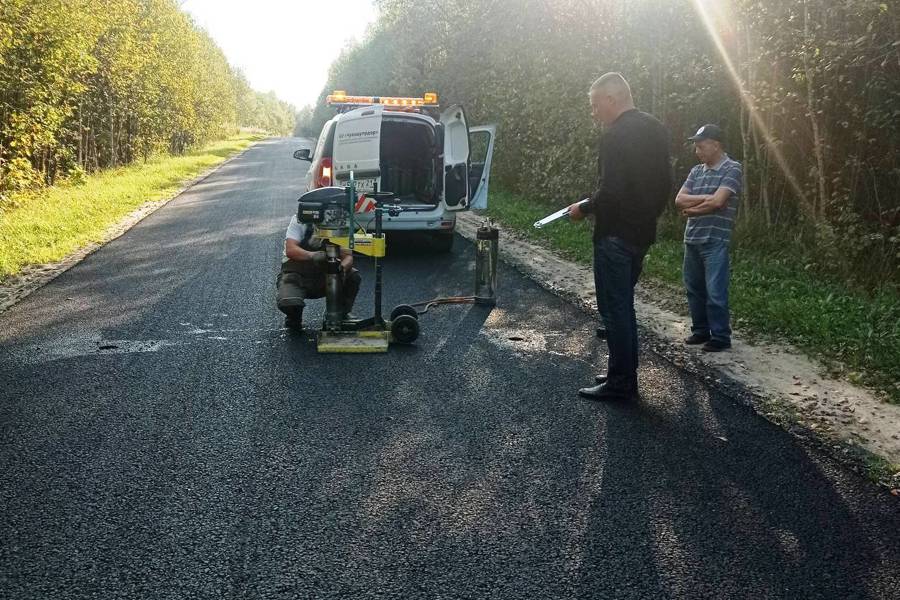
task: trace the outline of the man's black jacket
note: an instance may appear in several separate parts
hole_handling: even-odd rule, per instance
[[[656,222],[670,198],[672,185],[672,176],[669,149],[669,136],[664,126],[654,117],[635,108],[623,113],[602,136],[600,146],[600,187],[592,195],[585,212],[595,214],[594,241],[607,237],[618,237],[640,248],[649,247],[656,240]]]

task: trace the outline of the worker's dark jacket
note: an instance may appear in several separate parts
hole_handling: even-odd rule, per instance
[[[669,136],[664,126],[654,117],[635,108],[622,114],[605,132],[600,142],[600,188],[592,194],[586,212],[595,215],[594,242],[606,237],[617,237],[640,248],[648,248],[656,240],[656,222],[670,198],[673,179],[669,151]]]

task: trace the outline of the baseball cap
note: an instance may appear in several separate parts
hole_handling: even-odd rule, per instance
[[[689,141],[696,141],[710,139],[722,142],[724,141],[724,135],[720,127],[714,124],[706,124],[699,128],[694,136],[688,138]]]

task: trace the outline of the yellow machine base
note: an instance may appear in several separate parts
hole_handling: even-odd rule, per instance
[[[321,331],[318,335],[317,348],[319,353],[376,353],[388,351],[390,333],[386,331],[366,331],[342,333],[336,333]]]

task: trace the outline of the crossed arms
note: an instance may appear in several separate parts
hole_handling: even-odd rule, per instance
[[[726,187],[721,186],[711,195],[693,195],[688,193],[686,187],[682,186],[675,200],[676,207],[681,210],[682,214],[686,216],[696,216],[713,213],[724,207],[733,191]]]

